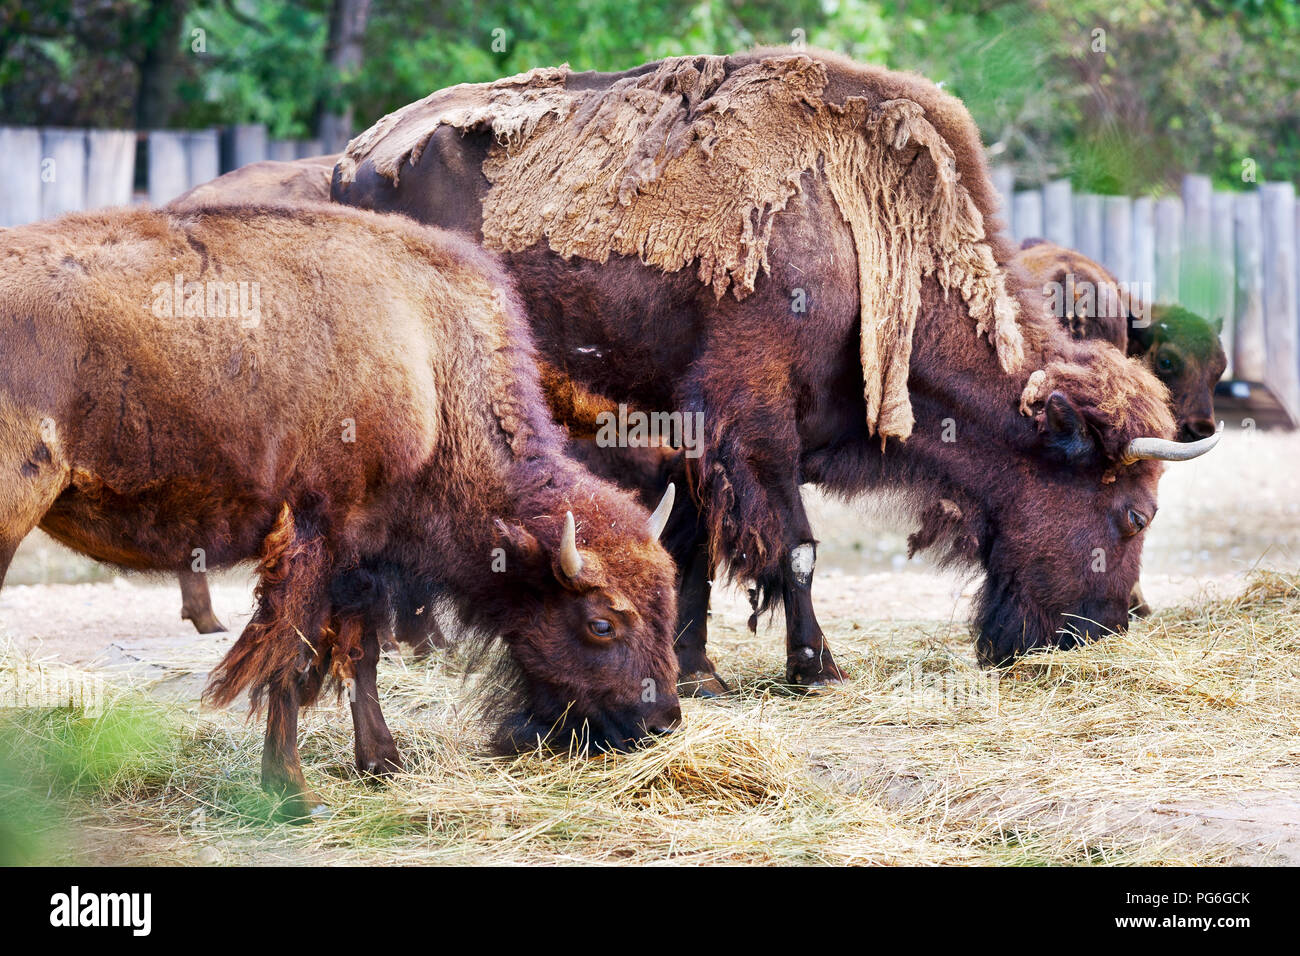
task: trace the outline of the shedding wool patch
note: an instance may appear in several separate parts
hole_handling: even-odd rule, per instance
[[[828,78],[825,64],[805,55],[774,56],[727,74],[725,56],[695,56],[664,60],[656,69],[625,78],[602,90],[568,90],[566,68],[538,70],[489,85],[444,90],[385,118],[351,144],[339,170],[349,180],[363,159],[395,184],[406,164],[414,164],[439,126],[492,131],[496,141],[482,169],[490,185],[482,213],[485,245],[518,252],[544,239],[557,254],[605,262],[612,253],[630,256],[672,273],[694,264],[698,277],[719,296],[751,294],[760,271],[769,274],[768,249],[775,219],[800,190],[804,174],[823,177],[855,241],[862,317],[861,350],[868,426],[883,438],[908,438],[914,422],[906,385],[923,278],[935,274],[946,292],[963,297],[978,334],[987,335],[1007,373],[1020,369],[1026,350],[1016,306],[986,239],[982,215],[958,177],[953,151],[913,100],[849,97],[841,106],[822,99]]]

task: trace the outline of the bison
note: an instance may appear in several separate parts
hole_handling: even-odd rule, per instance
[[[1077,252],[1041,239],[1026,239],[1014,260],[1042,289],[1057,317],[1075,338],[1091,338],[1107,341],[1127,354],[1141,360],[1168,389],[1180,442],[1194,442],[1208,437],[1216,432],[1213,402],[1214,389],[1228,363],[1220,339],[1222,320],[1213,323],[1179,306],[1144,303],[1122,288],[1113,274],[1103,266]],[[1066,290],[1078,290],[1077,296]]]
[[[121,210],[76,216],[0,232],[0,582],[21,539],[35,526],[92,558],[144,572],[175,569],[198,547],[214,567],[259,560],[256,614],[209,681],[208,700],[225,705],[246,689],[268,711],[262,782],[297,816],[320,806],[302,774],[296,747],[297,712],[332,682],[349,689],[359,771],[381,775],[402,766],[376,697],[377,638],[395,594],[421,593],[449,603],[474,631],[501,639],[512,704],[502,712],[500,743],[531,747],[541,738],[620,750],[677,726],[674,567],[658,541],[673,494],[651,516],[626,493],[588,473],[563,455],[563,434],[546,412],[530,335],[512,287],[491,255],[460,238],[401,219],[337,207],[225,207],[175,212]],[[229,312],[221,296],[258,290],[257,320]]]
[[[540,69],[501,81],[443,89],[384,118],[354,140],[333,172],[333,199],[457,230],[505,256],[545,360],[594,393],[644,408],[701,412],[706,423],[705,455],[689,465],[690,490],[707,528],[708,558],[755,585],[755,614],[782,602],[786,617],[788,682],[806,687],[841,679],[810,601],[816,545],[798,490],[807,481],[847,497],[878,489],[898,491],[922,524],[912,543],[980,564],[986,574],[974,621],[980,660],[998,664],[1032,648],[1068,645],[1127,626],[1127,598],[1138,576],[1143,530],[1154,515],[1159,464],[1174,446],[1165,390],[1144,368],[1096,342],[1076,342],[1043,316],[1037,292],[1012,262],[1014,248],[1001,238],[978,132],[961,103],[920,77],[857,64],[831,53],[781,50],[675,58],[612,74]],[[701,627],[677,641],[683,679],[715,679]]]

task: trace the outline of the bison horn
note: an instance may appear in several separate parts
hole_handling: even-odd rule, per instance
[[[670,482],[660,502],[648,521],[647,531],[649,540],[653,541],[658,540],[667,524],[675,499],[675,485]]]
[[[565,525],[561,541],[559,555],[561,569],[568,578],[576,579],[580,576],[583,565],[583,560],[577,547],[575,522],[571,511],[566,512]]]
[[[1214,435],[1193,442],[1183,443],[1152,437],[1141,437],[1130,441],[1121,460],[1122,464],[1128,465],[1140,460],[1185,461],[1197,458],[1214,448],[1220,442],[1221,430]]]

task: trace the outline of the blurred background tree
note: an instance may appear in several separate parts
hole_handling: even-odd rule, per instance
[[[995,161],[1011,164],[1024,185],[1066,175],[1081,189],[1109,192],[1161,192],[1186,171],[1209,172],[1220,186],[1241,186],[1242,160],[1254,159],[1261,178],[1300,180],[1300,10],[1294,0],[553,0],[545,4],[505,0],[0,0],[0,123],[151,128],[261,121],[278,137],[320,137],[332,148],[385,113],[451,83],[488,80],[538,66],[567,62],[575,69],[618,70],[666,55],[731,51],[759,44],[804,43],[839,50],[860,60],[923,73],[968,103]]]

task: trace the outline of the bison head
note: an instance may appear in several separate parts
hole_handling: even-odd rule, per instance
[[[1128,349],[1130,355],[1138,356],[1168,389],[1177,424],[1179,441],[1190,442],[1208,437],[1215,432],[1213,390],[1226,369],[1226,356],[1219,337],[1222,322],[1215,324],[1178,306],[1154,306],[1148,323],[1129,322]]]
[[[1156,515],[1156,491],[1162,460],[1183,460],[1205,453],[1219,440],[1216,434],[1189,445],[1172,442],[1173,426],[1162,390],[1144,370],[1105,347],[1095,349],[1086,364],[1057,364],[1030,383],[1025,396],[1037,427],[1026,448],[1009,463],[989,464],[977,540],[987,575],[977,608],[978,652],[982,664],[1000,665],[1035,647],[1069,648],[1127,627],[1131,591],[1138,581],[1144,532]]]
[[[497,523],[510,562],[525,586],[515,588],[499,630],[506,642],[514,679],[509,682],[519,705],[503,723],[497,744],[503,749],[524,749],[545,742],[548,746],[627,750],[642,740],[673,731],[682,719],[676,691],[677,667],[673,646],[676,611],[674,565],[657,540],[672,507],[674,492],[672,485],[650,519],[627,496],[602,483],[592,484],[560,519],[546,518],[514,524]]]

